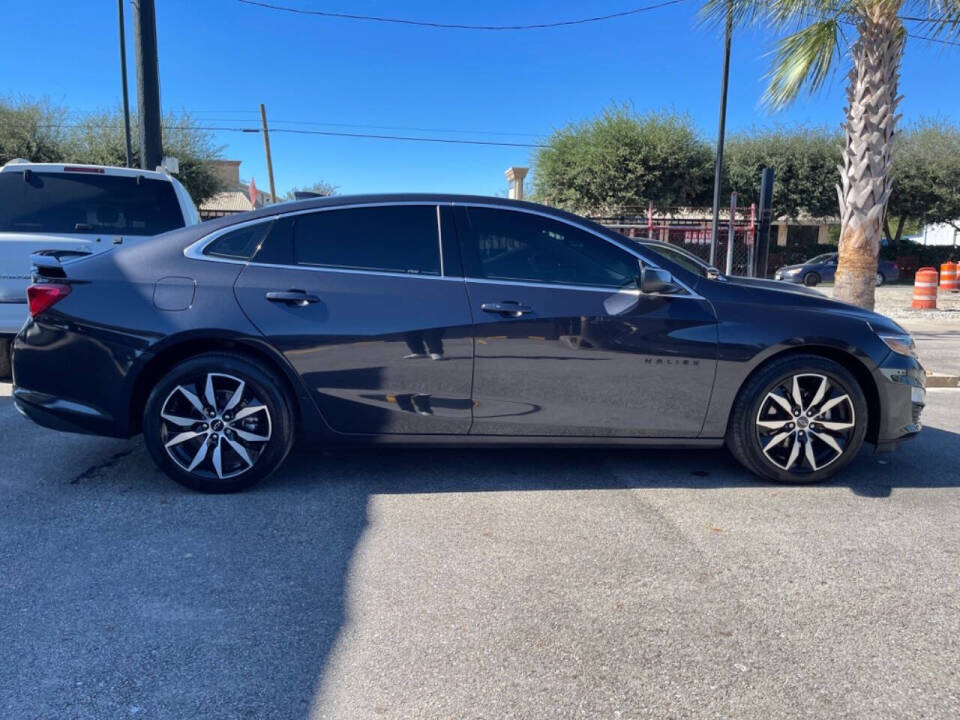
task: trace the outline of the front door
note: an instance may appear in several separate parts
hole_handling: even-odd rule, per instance
[[[457,211],[467,289],[475,321],[474,422],[470,434],[668,437],[691,437],[699,434],[709,401],[716,367],[716,320],[710,304],[691,293],[644,295],[638,291],[639,258],[606,239],[559,220],[521,211],[471,206]]]
[[[235,288],[238,301],[251,320],[286,357],[301,376],[329,425],[341,433],[465,434],[470,427],[473,338],[470,313],[463,278],[448,275],[441,260],[440,213],[436,205],[410,204],[323,210],[282,217],[274,223],[259,252],[238,277]]]

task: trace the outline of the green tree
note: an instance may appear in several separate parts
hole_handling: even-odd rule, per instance
[[[689,116],[667,113],[638,114],[625,105],[612,105],[592,120],[568,126],[553,133],[534,156],[534,199],[578,212],[592,214],[610,214],[629,206],[644,206],[651,200],[662,207],[709,203],[712,174],[712,153],[709,146],[699,137]]]
[[[37,162],[56,162],[61,160],[67,134],[66,123],[66,110],[47,101],[17,100],[0,98],[0,166],[14,158],[22,158]]]
[[[845,134],[838,192],[841,221],[838,266],[833,293],[838,299],[871,309],[874,305],[875,277],[883,223],[892,188],[893,140],[896,131],[899,77],[906,36],[900,13],[934,19],[924,24],[924,34],[930,37],[956,37],[960,31],[960,0],[706,0],[702,12],[707,21],[720,24],[730,19],[735,26],[758,25],[766,31],[785,29],[789,33],[777,41],[765,100],[775,108],[793,101],[803,90],[815,91],[823,85],[838,62],[849,52],[850,69],[848,74]]]
[[[163,120],[163,150],[165,155],[178,158],[179,164],[178,177],[197,205],[224,188],[210,161],[221,157],[223,147],[215,145],[211,132],[198,129],[188,113],[168,113]],[[122,113],[114,110],[85,115],[70,131],[63,149],[65,161],[104,165],[123,166],[125,162],[125,145]],[[139,166],[138,127],[136,119],[131,117],[133,144],[133,165]]]
[[[889,201],[885,229],[886,236],[896,243],[900,241],[906,224],[939,223],[954,223],[960,216],[960,128],[936,121],[922,121],[908,128],[897,136],[894,146],[896,161],[893,170],[893,189]],[[891,218],[897,219],[891,226]]]
[[[76,120],[67,121],[68,111],[47,101],[0,99],[0,165],[17,156],[35,162],[66,162],[118,166],[125,165],[125,147],[122,112],[106,111],[87,114]],[[169,113],[163,120],[163,145],[165,154],[178,158],[180,167],[178,176],[197,205],[223,188],[222,184],[209,161],[220,157],[223,148],[214,143],[212,133],[197,128],[188,114]],[[131,131],[134,139],[133,164],[139,165],[138,128],[134,117]]]
[[[283,197],[287,200],[294,200],[296,192],[306,192],[315,193],[319,195],[326,196],[336,195],[339,187],[323,181],[318,181],[308,186],[294,187],[287,191]]]
[[[803,216],[822,217],[835,217],[839,213],[835,186],[837,167],[840,157],[841,135],[822,129],[791,129],[777,127],[772,129],[755,129],[732,136],[728,139],[724,156],[727,194],[732,190],[738,191],[738,201],[741,206],[759,202],[761,170],[766,167],[773,167],[775,180],[774,184],[773,207],[776,214],[796,218]]]

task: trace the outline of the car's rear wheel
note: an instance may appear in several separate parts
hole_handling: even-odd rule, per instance
[[[808,272],[803,277],[803,285],[811,287],[818,285],[821,279],[817,273],[813,272]]]
[[[854,377],[844,368],[833,360],[811,355],[796,355],[777,360],[762,368],[744,384],[735,402],[727,434],[727,446],[742,464],[761,477],[782,482],[818,482],[831,477],[853,460],[863,443],[867,426],[867,405],[863,391]]]
[[[294,438],[291,404],[280,382],[269,371],[243,356],[225,353],[208,353],[193,358],[176,366],[163,376],[150,393],[144,412],[143,429],[146,444],[156,464],[180,484],[200,492],[219,493],[239,491],[250,487],[275,471],[290,451]]]
[[[881,286],[885,283],[885,279],[886,279],[883,273],[881,272],[877,272],[876,277],[876,285],[877,287]]]

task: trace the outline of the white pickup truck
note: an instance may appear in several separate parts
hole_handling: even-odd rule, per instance
[[[31,275],[30,253],[41,250],[67,250],[85,254],[102,252],[122,243],[138,242],[148,237],[199,222],[199,216],[189,195],[181,183],[167,173],[105,166],[33,163],[23,160],[11,160],[0,169],[0,378],[9,375],[11,342],[28,315],[26,291]]]

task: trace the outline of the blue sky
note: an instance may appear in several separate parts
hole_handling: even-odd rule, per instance
[[[519,32],[484,32],[434,29],[293,15],[240,4],[235,0],[156,0],[163,109],[189,110],[199,123],[256,127],[258,103],[265,102],[273,126],[533,143],[568,123],[590,117],[611,102],[631,102],[638,110],[671,109],[689,113],[706,138],[716,135],[722,43],[716,31],[698,26],[695,0],[624,18],[575,27]],[[339,186],[342,193],[389,191],[442,191],[493,194],[505,191],[504,169],[531,163],[529,148],[482,147],[279,134],[271,135],[278,192],[321,179]],[[5,35],[0,50],[4,95],[44,97],[80,112],[120,105],[116,10],[113,0],[24,2],[4,2]],[[564,20],[625,10],[648,4],[649,0],[439,2],[426,0],[388,3],[362,0],[272,0],[293,7],[469,24],[519,24]],[[773,35],[755,30],[734,37],[728,127],[732,132],[775,123],[837,126],[842,122],[843,78],[838,72],[827,89],[773,115],[758,105]],[[960,122],[960,47],[909,40],[904,64],[901,109],[907,122],[926,116]],[[254,176],[261,190],[268,186],[260,135],[217,134],[227,157],[242,160],[243,177]],[[126,5],[130,90],[135,103],[131,8]],[[332,124],[389,126],[396,129],[361,129]]]

